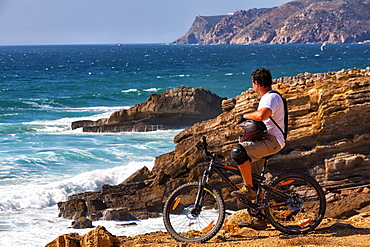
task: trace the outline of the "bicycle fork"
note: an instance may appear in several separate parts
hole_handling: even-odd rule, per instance
[[[206,189],[209,193],[210,191],[206,188],[206,184],[208,184],[209,177],[211,173],[212,165],[213,164],[211,164],[209,169],[205,170],[203,174],[202,178],[199,184],[196,199],[194,204],[194,208],[191,211],[192,216],[194,217],[198,216],[201,211],[203,203],[205,192],[206,194]]]

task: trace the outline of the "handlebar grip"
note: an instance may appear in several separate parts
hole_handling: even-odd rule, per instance
[[[203,143],[206,144],[207,144],[206,140],[206,136],[202,136]]]
[[[205,151],[207,151],[208,145],[207,141],[206,140],[206,136],[202,136],[203,144]]]

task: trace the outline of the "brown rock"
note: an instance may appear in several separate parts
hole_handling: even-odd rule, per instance
[[[141,169],[140,169],[130,176],[124,181],[124,183],[128,183],[139,182],[143,181],[148,180],[151,174],[150,170],[145,166]]]
[[[76,233],[68,233],[70,234],[65,234],[58,237],[54,240],[46,245],[45,247],[81,247],[80,245],[80,241],[81,237]]]
[[[331,218],[338,218],[347,217],[355,215],[358,211],[367,206],[370,205],[370,194],[364,193],[353,193],[349,194],[340,200],[330,203],[327,204],[326,216],[330,217]]]
[[[254,217],[250,216],[247,209],[243,209],[238,211],[225,219],[224,225],[227,226],[238,225],[238,223],[243,222],[247,223],[251,223],[253,221]]]
[[[71,199],[73,200],[69,200],[66,202],[58,202],[58,207],[60,210],[60,212],[58,216],[61,217],[69,219],[77,219],[81,217],[85,217],[87,213],[87,209],[86,202],[82,199],[77,199],[75,200]]]
[[[115,236],[113,235],[109,232],[102,226],[98,226],[93,230],[84,235],[81,241],[80,240],[81,245],[79,246],[84,247],[113,247],[114,245],[115,240]]]
[[[72,130],[83,127],[93,126],[96,125],[96,122],[91,120],[79,120],[81,121],[76,121],[71,124],[71,126]]]
[[[82,127],[84,132],[116,132],[139,131],[152,131],[160,129],[169,129],[190,126],[195,123],[203,121],[215,117],[222,112],[221,106],[222,98],[203,88],[193,88],[182,86],[178,88],[167,90],[160,94],[152,94],[146,102],[136,105],[127,110],[123,110],[115,112],[107,119],[101,119],[96,121],[80,120],[72,123],[72,129]]]
[[[137,220],[137,218],[131,215],[127,209],[125,208],[111,208],[106,210],[105,210],[103,214],[103,219],[106,220],[115,220],[124,221],[133,220]]]
[[[78,219],[72,222],[72,228],[76,229],[93,228],[92,222],[91,220],[86,218],[87,217],[79,217]]]
[[[365,193],[370,193],[370,187],[369,189],[370,185],[369,187],[365,187],[362,192]]]
[[[222,110],[223,112],[227,112],[231,110],[235,107],[236,103],[236,101],[233,97],[232,99],[223,100],[222,103]]]

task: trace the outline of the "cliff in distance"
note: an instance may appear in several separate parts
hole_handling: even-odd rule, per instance
[[[301,44],[306,43],[347,43],[370,42],[370,0],[295,0],[273,8],[268,8],[244,10],[239,10],[232,14],[224,16],[210,17],[198,16],[187,33],[182,37],[171,44],[292,44],[297,43]]]

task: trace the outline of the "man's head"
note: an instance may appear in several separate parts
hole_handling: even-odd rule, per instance
[[[267,88],[268,86],[268,88],[272,86],[272,77],[270,72],[271,71],[264,68],[263,68],[255,70],[251,75],[252,77],[252,82],[255,83],[259,84],[259,86]]]

